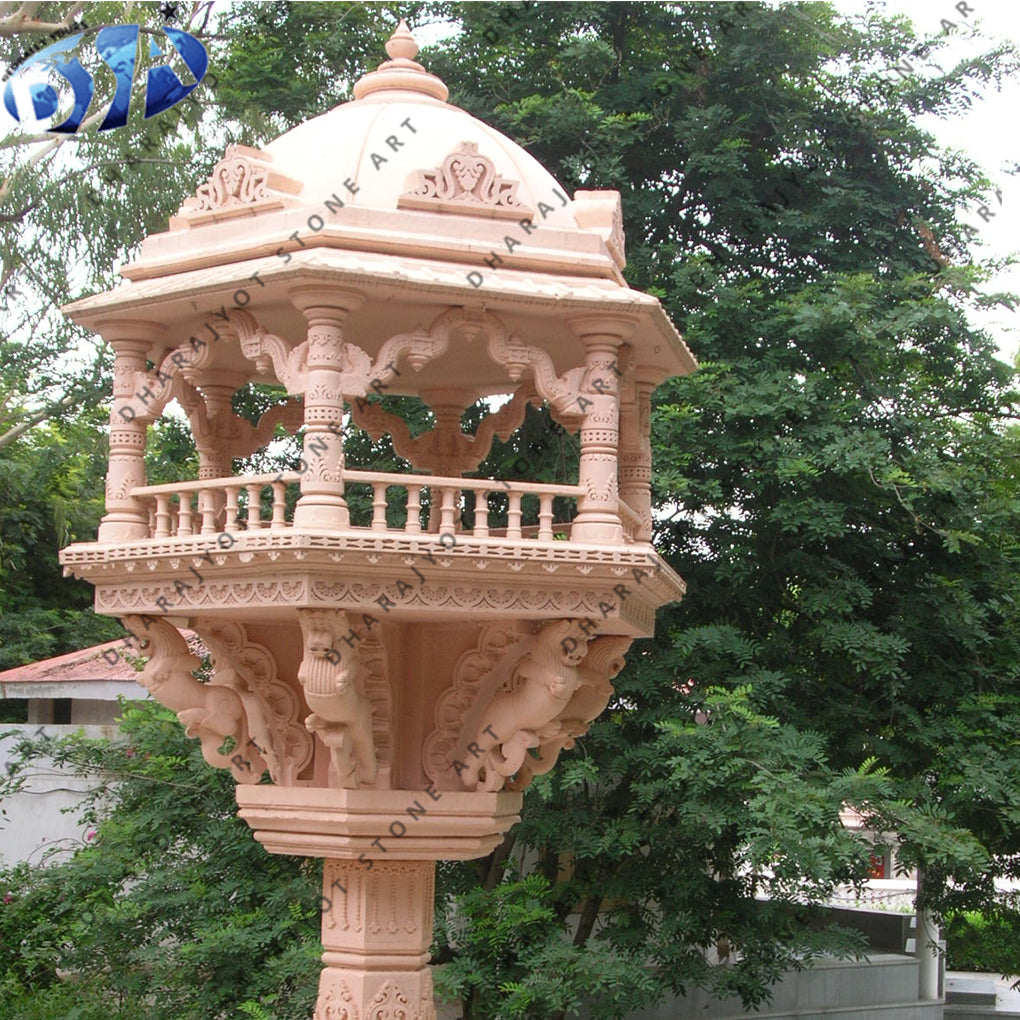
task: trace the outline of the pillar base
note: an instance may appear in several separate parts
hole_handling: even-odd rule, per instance
[[[618,518],[596,518],[584,517],[579,514],[571,524],[570,538],[572,542],[599,544],[624,544],[624,537],[623,528]]]
[[[383,789],[346,789],[239,784],[235,792],[240,814],[254,830],[255,838],[271,852],[324,857],[322,911],[323,968],[313,1020],[436,1020],[431,972],[428,965],[433,925],[435,861],[439,859],[470,859],[485,856],[499,844],[504,834],[519,818],[521,793]]]
[[[328,966],[322,972],[313,1020],[355,1020],[362,1017],[398,1018],[404,1020],[436,1020],[431,973],[427,968],[420,977],[410,981],[406,975],[366,974],[360,979],[354,978],[346,972]]]
[[[435,1020],[431,971],[428,965],[433,923],[435,861],[385,861],[378,858],[364,861],[328,860],[324,864],[322,914],[323,968],[314,1020],[337,1020],[369,1017]]]
[[[113,544],[151,538],[148,519],[142,520],[135,516],[123,516],[109,515],[100,522],[96,542]]]
[[[306,528],[312,530],[344,530],[350,528],[350,520],[348,506],[343,498],[323,496],[301,496],[295,507],[293,528]]]

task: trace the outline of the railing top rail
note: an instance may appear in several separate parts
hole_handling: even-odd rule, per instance
[[[642,527],[642,521],[638,514],[624,501],[621,498],[618,503],[618,509],[620,516],[626,520],[632,525],[638,528]]]
[[[388,485],[407,486],[411,485],[466,489],[474,491],[528,493],[559,496],[579,496],[585,490],[579,485],[550,484],[487,479],[442,477],[422,474],[405,474],[352,470],[344,470],[343,475],[345,480],[362,483],[384,483]],[[196,492],[212,488],[241,487],[248,485],[266,485],[277,482],[290,483],[300,481],[301,474],[296,471],[278,473],[227,477],[136,487],[131,490],[131,496],[141,497]]]

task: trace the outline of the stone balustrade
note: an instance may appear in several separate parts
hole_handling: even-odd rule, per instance
[[[346,470],[343,474],[346,500],[354,507],[351,530],[417,535],[425,533],[456,534],[515,541],[569,540],[577,496],[582,494],[581,486]],[[150,538],[161,539],[260,530],[278,531],[292,528],[300,475],[293,471],[274,474],[237,476],[136,487],[129,493],[148,507]],[[619,512],[626,540],[631,541],[642,525],[639,516],[620,500]],[[390,523],[394,518],[403,518],[403,524]],[[363,509],[358,524],[358,505]]]

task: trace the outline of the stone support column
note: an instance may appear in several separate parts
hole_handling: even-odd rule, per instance
[[[351,1020],[355,1017],[404,1018],[411,1020],[435,1020],[431,970],[428,964],[433,925],[435,862],[431,860],[382,860],[378,858],[361,861],[328,858],[324,863],[321,937],[325,951],[314,1020]]]
[[[105,335],[115,352],[113,387],[113,402],[110,414],[110,450],[105,495],[105,513],[98,530],[98,542],[109,543],[148,538],[150,534],[148,510],[143,502],[128,495],[131,489],[146,484],[145,454],[147,438],[147,414],[145,404],[136,392],[140,375],[146,371],[146,358],[152,343],[162,333],[162,327],[154,323],[117,323],[117,335]]]
[[[619,472],[620,497],[637,514],[642,523],[635,537],[639,541],[650,541],[652,536],[651,501],[651,457],[650,424],[652,383],[636,381],[632,388],[632,399],[621,404],[620,434],[621,438]]]
[[[617,317],[592,315],[571,319],[569,325],[584,343],[586,372],[577,403],[584,416],[580,436],[579,483],[584,489],[571,531],[571,541],[599,543],[623,543],[623,532],[618,511],[619,401],[619,348],[632,327],[631,321]]]
[[[349,511],[344,497],[342,420],[343,414],[342,372],[344,368],[344,341],[342,325],[348,314],[360,306],[364,297],[350,292],[303,288],[291,294],[292,301],[303,313],[308,324],[307,368],[304,389],[304,414],[305,430],[300,484],[301,494],[295,509],[294,526],[298,528],[323,529],[344,529],[349,527]]]

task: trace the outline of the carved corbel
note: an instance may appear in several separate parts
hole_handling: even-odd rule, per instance
[[[203,341],[200,345],[194,342],[193,338],[188,342],[166,351],[155,369],[148,371],[138,371],[134,372],[132,406],[135,420],[142,422],[155,422],[160,416],[172,398],[186,398],[188,382],[182,371],[186,369],[200,369],[210,366],[212,359],[211,346]],[[142,404],[142,411],[137,410],[137,403]]]
[[[625,663],[625,655],[633,640],[630,636],[601,636],[589,641],[588,651],[578,669],[579,685],[562,711],[546,729],[551,735],[537,747],[537,755],[527,754],[508,787],[511,791],[519,791],[529,785],[535,775],[544,774],[553,768],[561,751],[572,748],[576,740],[587,732],[591,722],[605,710],[614,691],[611,681],[619,674]]]
[[[506,684],[497,692],[483,712],[476,726],[473,740],[466,745],[465,769],[461,779],[468,789],[482,788],[488,791],[497,791],[522,768],[530,750],[555,740],[561,732],[557,719],[582,683],[578,667],[587,653],[589,638],[573,620],[558,620],[547,624],[536,636],[531,650],[521,658]]]
[[[209,620],[193,622],[192,627],[210,650],[214,671],[213,680],[232,687],[241,699],[251,734],[251,746],[261,754],[275,783],[281,786],[292,786],[303,769],[311,762],[314,750],[313,740],[302,722],[300,700],[292,689],[278,677],[276,662],[269,650],[248,638],[246,628],[240,623]]]
[[[329,782],[332,787],[356,788],[363,783],[374,783],[378,769],[373,731],[372,704],[366,694],[367,670],[354,649],[344,641],[351,634],[346,615],[340,611],[299,609],[304,645],[304,654],[298,674],[311,713],[305,721],[308,730],[318,736],[330,751],[331,763]]]
[[[265,376],[271,372],[290,394],[303,393],[307,380],[307,361],[308,343],[307,339],[293,346],[284,339],[267,331],[250,313],[235,309],[228,314],[229,322],[237,334],[242,352],[247,359],[253,361],[259,374]]]
[[[230,769],[238,782],[256,784],[267,765],[250,743],[245,709],[238,694],[228,687],[216,682],[201,683],[192,676],[200,664],[199,658],[189,652],[186,641],[176,628],[162,619],[128,615],[122,622],[136,637],[149,659],[138,681],[161,703],[177,713],[187,735],[200,739],[204,759],[213,767]],[[235,744],[228,753],[221,753],[220,749],[228,736]]]
[[[304,423],[303,403],[298,398],[292,398],[265,411],[254,425],[232,412],[211,414],[207,402],[198,387],[183,380],[178,400],[188,416],[197,447],[200,452],[215,453],[217,458],[228,462],[235,458],[246,457],[265,446],[273,439],[276,426],[280,423],[293,435]]]

